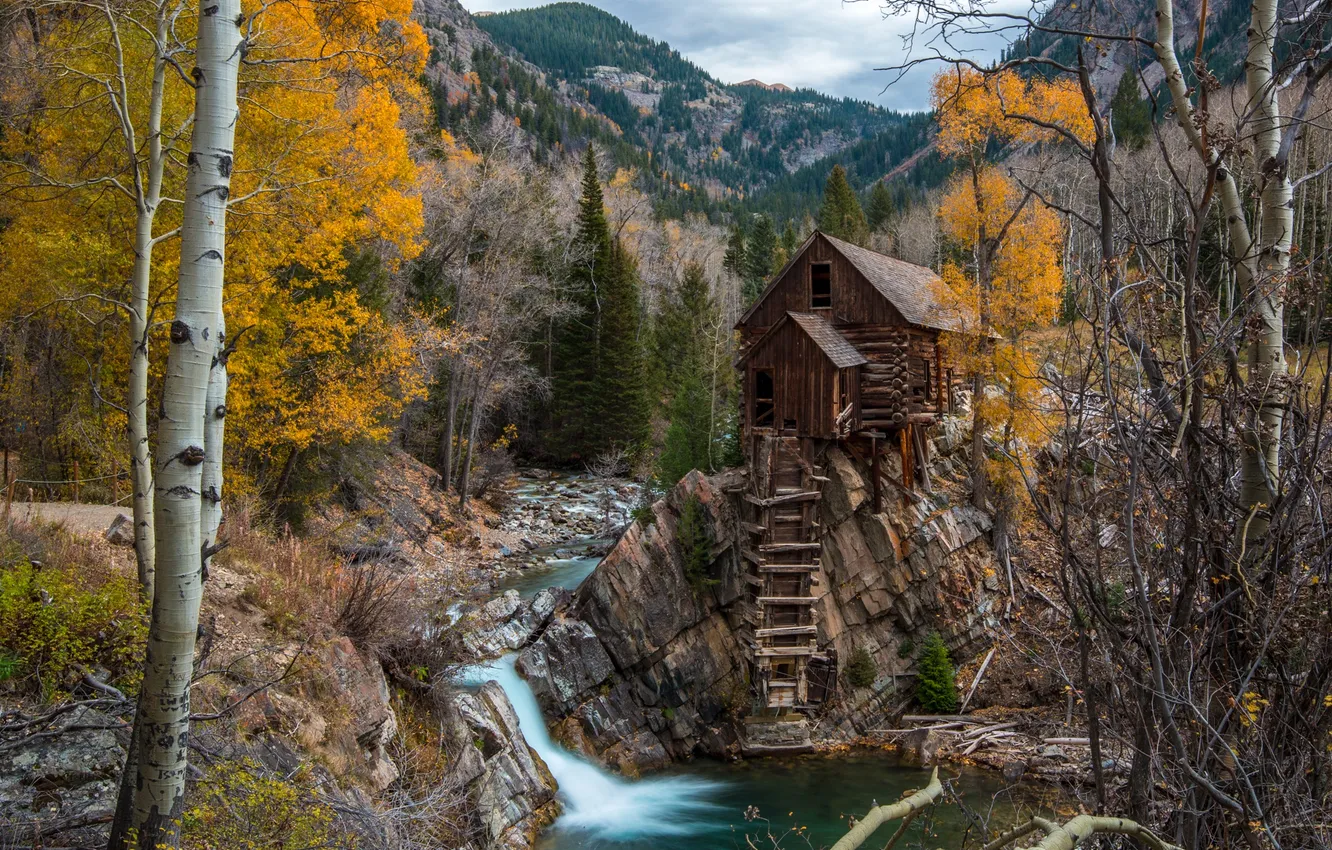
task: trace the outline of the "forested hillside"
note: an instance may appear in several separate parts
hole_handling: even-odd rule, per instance
[[[452,3],[422,3],[419,13],[434,46],[429,76],[444,126],[462,135],[490,122],[496,112],[526,132],[520,133],[536,156],[548,159],[556,148],[577,150],[587,137],[608,147],[617,164],[637,168],[639,186],[652,194],[664,215],[700,210],[718,221],[734,209],[768,213],[779,221],[800,220],[818,207],[818,188],[834,157],[845,161],[861,191],[891,172],[929,144],[923,117],[902,115],[861,101],[829,96],[806,89],[795,91],[755,85],[725,85],[663,43],[640,34],[614,16],[586,4],[566,3],[473,18]],[[915,172],[914,185],[938,185],[939,172]]]

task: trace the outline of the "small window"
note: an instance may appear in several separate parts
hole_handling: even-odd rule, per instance
[[[811,309],[826,309],[832,307],[831,278],[831,263],[812,263],[811,268]]]

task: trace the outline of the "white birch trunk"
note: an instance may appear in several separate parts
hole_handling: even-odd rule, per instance
[[[141,850],[178,847],[187,771],[191,678],[202,591],[201,491],[205,454],[205,408],[210,371],[220,334],[225,242],[225,220],[237,117],[237,78],[242,49],[240,0],[212,0],[200,9],[195,68],[196,102],[183,216],[179,284],[163,398],[156,462],[155,491],[156,588],[137,725],[142,727],[131,825]]]
[[[1254,241],[1235,176],[1202,134],[1175,51],[1172,0],[1156,0],[1157,34],[1154,51],[1163,68],[1179,125],[1205,165],[1217,167],[1218,194],[1225,220],[1237,288],[1252,299],[1255,331],[1248,340],[1248,381],[1254,406],[1243,436],[1241,502],[1248,512],[1240,530],[1249,553],[1255,555],[1266,535],[1270,515],[1264,509],[1272,503],[1278,481],[1285,395],[1284,320],[1284,277],[1289,268],[1293,223],[1292,188],[1286,164],[1277,161],[1281,141],[1280,112],[1272,73],[1277,22],[1277,0],[1257,0],[1252,4],[1245,69],[1249,117],[1244,135],[1254,146],[1255,175],[1261,202],[1258,245]]]
[[[158,8],[155,34],[157,42],[147,125],[147,178],[138,194],[136,214],[135,256],[131,282],[129,336],[130,354],[127,393],[127,436],[129,445],[135,551],[141,594],[150,603],[153,597],[155,549],[153,516],[154,502],[148,420],[148,373],[149,369],[148,322],[152,254],[156,241],[153,232],[155,216],[160,203],[164,166],[161,126],[167,64],[164,53],[169,33],[168,6],[164,1]],[[131,122],[127,122],[127,145],[131,158],[137,157]]]
[[[229,378],[227,368],[226,328],[224,315],[219,311],[217,326],[217,340],[209,374],[204,415],[204,460],[201,481],[201,520],[202,574],[207,578],[211,556],[216,550],[218,532],[222,519],[223,457],[226,405]]]

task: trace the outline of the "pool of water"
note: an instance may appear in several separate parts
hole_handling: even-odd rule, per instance
[[[849,827],[848,815],[861,816],[877,802],[888,803],[927,783],[930,771],[902,766],[893,754],[868,749],[835,755],[759,759],[728,763],[700,759],[634,780],[624,779],[563,749],[551,739],[530,688],[516,672],[512,655],[463,673],[463,683],[476,684],[494,678],[509,695],[528,743],[543,757],[559,784],[564,813],[539,841],[539,850],[575,850],[580,847],[607,850],[747,850],[751,847],[814,850],[832,845]],[[967,807],[1001,825],[1015,822],[1015,802],[999,775],[963,768],[955,786]],[[957,805],[939,804],[913,824],[906,843],[931,847],[960,846],[972,823]],[[896,827],[886,824],[866,846],[881,847]],[[945,768],[943,774],[954,777],[959,770]]]
[[[572,850],[576,848],[605,848],[609,850],[746,850],[750,847],[773,848],[775,840],[781,848],[828,848],[849,829],[848,815],[860,817],[876,802],[895,802],[906,790],[921,788],[929,781],[929,771],[903,767],[891,753],[864,751],[836,755],[757,759],[731,764],[702,760],[649,776],[644,782],[683,782],[685,788],[703,786],[697,798],[707,804],[686,812],[674,834],[638,835],[630,824],[608,829],[587,826],[563,817],[541,837],[540,850]],[[994,816],[996,823],[1013,823],[1015,805],[1001,778],[987,772],[964,768],[956,786],[968,807],[982,815]],[[924,837],[926,847],[960,847],[970,823],[959,807],[945,803],[934,807],[931,816],[918,818],[899,847],[919,844]],[[897,825],[885,824],[864,847],[882,847]],[[959,771],[945,768],[942,772],[952,776]]]

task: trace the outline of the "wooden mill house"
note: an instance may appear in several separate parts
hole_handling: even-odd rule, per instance
[[[817,646],[813,587],[821,564],[817,506],[824,477],[814,462],[822,445],[835,440],[872,464],[874,512],[882,511],[880,456],[884,450],[901,451],[904,489],[912,488],[917,468],[923,476],[927,447],[922,431],[951,409],[952,371],[939,346],[939,332],[959,329],[937,302],[939,278],[930,270],[865,249],[816,231],[798,250],[739,321],[744,441],[750,473],[746,558],[750,593],[746,632],[758,709],[772,715],[821,704],[835,682],[837,659]]]

